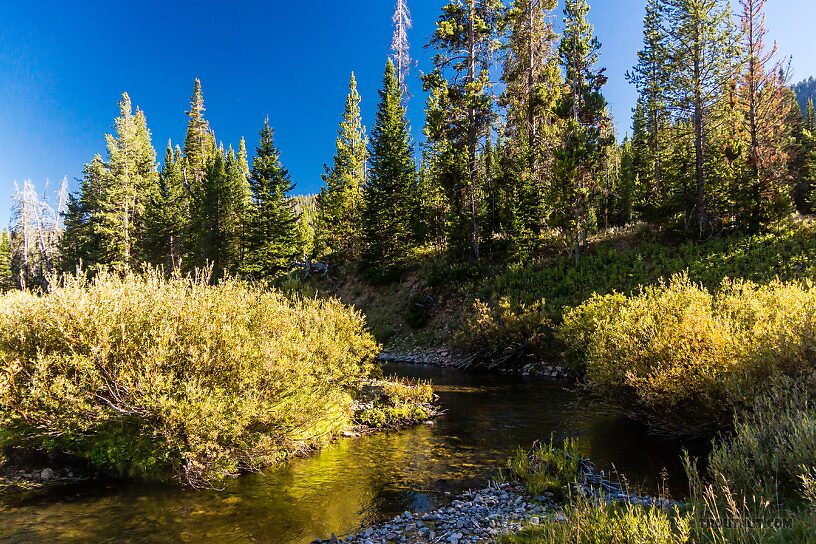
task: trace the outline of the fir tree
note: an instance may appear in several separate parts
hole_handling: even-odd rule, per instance
[[[341,259],[355,260],[359,258],[361,249],[361,227],[362,190],[366,176],[366,165],[368,158],[368,139],[362,121],[360,106],[361,100],[357,88],[356,77],[351,73],[350,88],[336,142],[336,150],[332,167],[327,167],[323,179],[325,184],[317,199],[317,237],[321,253],[331,255]]]
[[[150,132],[143,112],[137,108],[134,115],[129,97],[126,92],[119,104],[120,115],[114,122],[114,134],[106,135],[108,159],[105,163],[99,155],[85,169],[85,174],[79,195],[71,198],[66,216],[66,235],[62,244],[64,251],[63,267],[71,270],[82,260],[86,266],[107,265],[119,267],[130,267],[145,260],[149,252],[143,243],[146,226],[145,219],[146,206],[159,190],[159,179],[156,162],[156,154],[150,140]]]
[[[205,109],[203,94],[200,79],[195,79],[193,94],[190,101],[190,109],[187,113],[189,120],[184,145],[185,169],[185,182],[189,185],[193,183],[202,181],[209,161],[215,152],[215,141],[207,121],[204,115]]]
[[[363,265],[373,277],[380,280],[391,279],[402,270],[414,239],[412,231],[413,200],[416,182],[416,171],[412,156],[413,152],[405,109],[402,104],[402,93],[393,63],[389,58],[386,68],[375,124],[372,130],[371,163],[370,176],[364,190],[365,213],[363,225],[364,242]]]
[[[786,182],[790,150],[791,133],[786,121],[788,113],[785,109],[785,95],[786,85],[782,63],[775,59],[776,45],[767,50],[764,40],[766,33],[764,8],[766,0],[739,0],[743,9],[740,19],[742,27],[742,47],[746,60],[737,94],[740,104],[744,128],[748,142],[747,200],[743,205],[744,226],[754,231],[762,225],[786,215],[790,208],[789,201],[790,189]]]
[[[287,196],[294,188],[288,172],[281,164],[279,151],[274,144],[273,131],[267,118],[260,133],[260,143],[256,150],[250,177],[250,186],[252,197],[252,209],[250,213],[250,226],[248,250],[243,269],[249,275],[259,278],[271,277],[292,267],[294,259],[302,252],[297,245],[296,229],[298,219],[294,211],[294,201]]]
[[[186,247],[185,237],[189,230],[189,195],[184,185],[181,149],[179,147],[173,148],[172,142],[168,142],[163,163],[159,175],[159,188],[147,205],[145,221],[144,245],[146,249],[146,260],[155,266],[164,266],[169,272],[182,264],[182,248]]]
[[[816,133],[816,110],[814,107],[814,100],[810,97],[807,102],[805,113],[804,122],[804,129],[812,133]]]
[[[667,36],[664,28],[666,7],[665,0],[647,0],[646,11],[643,22],[644,30],[642,49],[638,53],[638,64],[626,75],[628,80],[636,86],[639,94],[638,106],[641,110],[644,132],[634,137],[646,136],[646,147],[637,150],[641,155],[638,159],[638,183],[649,190],[640,200],[643,213],[650,219],[656,219],[660,214],[658,210],[663,199],[663,161],[665,152],[663,147],[668,123],[668,107],[666,96],[670,75],[668,63]]]
[[[557,4],[552,0],[516,0],[506,16],[509,33],[507,40],[503,79],[507,87],[501,100],[507,106],[506,135],[509,139],[505,150],[508,155],[506,163],[517,200],[512,205],[518,217],[520,229],[515,234],[517,238],[527,238],[532,234],[539,234],[545,226],[549,211],[546,205],[555,148],[561,137],[555,111],[562,85],[556,50],[556,35],[548,17]]]

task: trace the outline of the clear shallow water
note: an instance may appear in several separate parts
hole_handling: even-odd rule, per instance
[[[645,428],[600,406],[580,401],[576,395],[556,383],[516,377],[474,374],[428,367],[386,366],[386,373],[433,380],[445,413],[431,426],[421,426],[397,433],[380,433],[335,443],[315,456],[230,482],[223,491],[195,491],[159,486],[96,482],[42,494],[0,493],[0,543],[134,543],[305,544],[334,532],[341,536],[409,509],[430,509],[453,494],[471,487],[482,487],[518,444],[527,447],[538,439],[577,437],[582,452],[607,471],[615,467],[631,481],[653,490],[659,485],[661,469],[669,470],[669,487],[682,492],[683,484],[679,458],[683,443],[650,435]]]

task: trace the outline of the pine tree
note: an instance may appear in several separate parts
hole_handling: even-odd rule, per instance
[[[804,120],[804,128],[812,133],[816,133],[816,110],[814,107],[814,102],[811,97],[807,102]]]
[[[294,260],[302,251],[297,245],[296,231],[298,218],[294,211],[294,200],[287,195],[295,188],[288,172],[281,164],[279,151],[274,144],[274,134],[267,118],[260,133],[260,143],[256,150],[250,177],[250,186],[252,197],[252,209],[250,213],[250,226],[248,250],[243,269],[249,275],[258,278],[268,278],[291,268]]]
[[[449,242],[453,248],[469,254],[470,259],[476,262],[480,260],[479,211],[480,207],[479,146],[488,137],[493,108],[490,73],[491,60],[498,45],[499,18],[502,5],[501,0],[451,0],[443,9],[430,44],[439,50],[434,60],[436,71],[424,77],[425,88],[434,96],[432,104],[436,111],[431,111],[428,126],[431,139],[440,149],[444,148],[445,173],[439,177],[447,187],[446,192],[452,200]]]
[[[63,267],[71,271],[82,260],[86,266],[107,265],[118,267],[131,267],[145,260],[149,252],[143,243],[146,228],[145,217],[146,206],[159,192],[159,179],[156,162],[156,153],[151,143],[150,133],[144,113],[138,108],[134,114],[129,96],[125,92],[119,105],[120,113],[114,124],[114,134],[106,135],[108,159],[105,163],[99,155],[85,169],[85,175],[79,195],[71,198],[66,216],[66,234],[62,245],[64,250]]]
[[[147,261],[155,266],[164,266],[168,272],[182,265],[182,248],[186,247],[185,237],[189,230],[189,195],[184,185],[181,149],[177,146],[175,150],[169,140],[164,159],[159,175],[159,188],[148,203],[145,212],[145,222],[144,243]]]
[[[95,225],[99,220],[99,209],[98,200],[102,193],[103,184],[107,175],[107,168],[101,156],[97,154],[92,161],[84,166],[82,183],[78,194],[70,195],[64,220],[65,231],[61,241],[60,253],[61,257],[60,267],[63,271],[74,272],[79,265],[85,268],[93,268],[100,260],[100,238],[94,235]]]
[[[648,189],[648,193],[641,198],[642,211],[650,219],[656,219],[660,214],[658,210],[664,197],[663,162],[665,152],[663,147],[668,121],[668,107],[666,95],[670,74],[668,65],[667,36],[664,29],[666,4],[664,0],[648,0],[643,23],[644,28],[643,47],[638,53],[638,63],[625,77],[636,86],[639,94],[638,106],[641,110],[645,123],[642,128],[647,136],[647,148],[637,150],[642,153],[647,151],[649,156],[638,157],[642,162],[638,176],[639,183]]]
[[[106,135],[108,154],[107,170],[98,204],[99,221],[94,224],[94,235],[101,239],[101,262],[105,264],[131,266],[143,258],[141,239],[144,229],[143,218],[146,204],[158,189],[158,175],[155,150],[152,145],[144,113],[138,109],[133,115],[130,97],[125,93],[120,104],[120,115],[115,122],[115,135]]]
[[[361,99],[357,89],[356,77],[351,73],[350,88],[336,142],[336,150],[332,167],[327,167],[323,179],[325,184],[317,199],[317,235],[320,252],[325,255],[332,255],[340,259],[355,260],[359,258],[361,249],[361,228],[362,188],[366,180],[366,165],[368,158],[368,140],[362,120],[360,107]]]
[[[414,194],[416,182],[416,170],[412,156],[413,152],[406,112],[402,102],[402,94],[393,62],[388,59],[375,124],[372,130],[370,173],[364,192],[365,211],[363,223],[364,244],[363,265],[372,277],[379,280],[393,279],[402,269],[415,239],[412,230]]]
[[[559,112],[565,125],[566,136],[557,156],[556,170],[557,178],[554,197],[557,204],[557,224],[565,234],[571,254],[577,262],[582,252],[586,249],[588,232],[594,222],[594,209],[592,199],[595,192],[599,171],[604,159],[606,149],[612,142],[611,122],[606,112],[606,101],[600,91],[607,81],[603,70],[596,67],[601,46],[587,18],[590,8],[586,0],[567,0],[564,11],[565,30],[558,50],[565,76],[566,89],[559,106]]]
[[[508,155],[506,163],[518,202],[511,203],[518,216],[520,229],[515,233],[517,238],[529,238],[531,233],[539,234],[545,226],[549,211],[546,205],[555,148],[561,137],[555,111],[562,85],[556,48],[557,36],[547,18],[556,5],[555,0],[516,0],[506,16],[508,31],[503,79],[506,86],[502,99],[507,108],[506,135],[509,139],[505,150]]]
[[[691,124],[694,152],[694,198],[688,222],[694,221],[698,226],[701,237],[712,230],[714,222],[709,210],[710,182],[707,178],[707,142],[711,142],[715,128],[715,106],[724,99],[724,91],[733,78],[731,59],[734,55],[730,10],[723,0],[667,0],[667,21],[671,21],[667,33],[668,68],[670,76],[668,89],[669,103],[677,119]]]

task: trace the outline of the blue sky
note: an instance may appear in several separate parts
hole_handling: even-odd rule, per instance
[[[185,114],[194,77],[202,79],[208,118],[219,140],[236,145],[243,134],[253,149],[263,120],[269,114],[284,161],[302,194],[319,191],[323,164],[331,161],[336,131],[352,69],[358,74],[366,124],[371,125],[391,35],[392,0],[243,1],[221,2],[178,0],[172,2],[109,0],[19,2],[0,0],[0,224],[7,224],[14,180],[32,179],[41,189],[49,178],[53,186],[67,175],[74,190],[83,164],[104,150],[104,134],[110,131],[120,95],[125,90],[146,113],[160,158],[169,137],[180,143],[186,127]],[[605,91],[621,131],[627,130],[635,95],[623,76],[633,64],[640,44],[644,0],[593,0],[590,18],[603,44],[601,63],[608,68],[609,83]],[[794,82],[816,74],[816,40],[813,33],[816,11],[814,0],[771,0],[767,7],[770,38],[778,40],[781,54],[793,56]],[[410,36],[414,57],[420,62],[410,81],[415,96],[409,106],[415,133],[420,136],[423,103],[418,73],[430,70],[430,52],[424,49],[444,0],[409,0],[415,24]]]

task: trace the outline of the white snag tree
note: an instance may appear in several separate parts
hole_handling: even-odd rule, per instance
[[[394,25],[394,33],[391,48],[393,52],[392,58],[396,69],[398,81],[403,93],[403,98],[407,99],[409,96],[407,85],[407,78],[410,72],[410,67],[412,60],[410,56],[410,46],[408,38],[408,32],[412,27],[411,15],[407,4],[407,0],[397,0],[394,14],[392,18]]]

